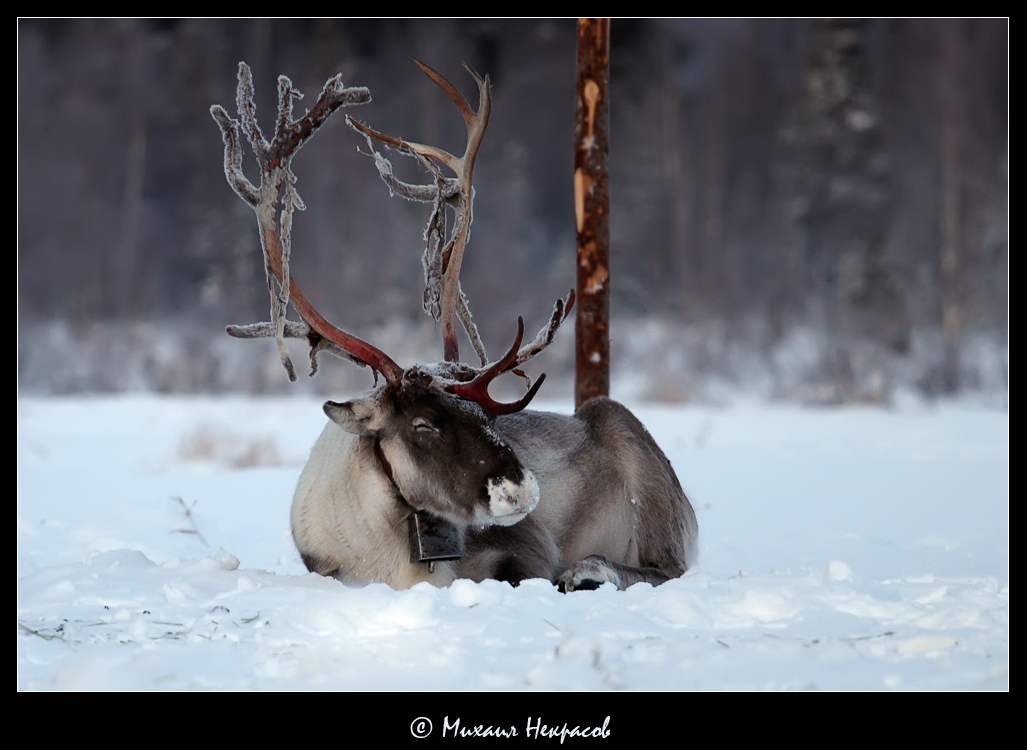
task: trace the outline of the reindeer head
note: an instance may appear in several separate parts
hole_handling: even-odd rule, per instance
[[[415,510],[427,511],[461,527],[515,524],[534,509],[540,497],[535,476],[521,464],[512,448],[493,430],[494,415],[476,402],[452,395],[429,369],[417,365],[406,370],[399,386],[386,384],[363,396],[344,403],[327,402],[323,408],[330,419],[348,432],[374,440],[376,457],[400,498]]]
[[[415,365],[403,371],[399,379],[389,372],[385,384],[366,395],[344,403],[328,402],[323,407],[329,418],[349,433],[374,439],[376,457],[394,485],[399,497],[415,510],[427,511],[461,526],[511,525],[533,510],[540,497],[535,476],[521,464],[513,450],[492,427],[495,417],[525,409],[545,379],[542,375],[519,401],[508,403],[495,402],[487,392],[489,382],[514,365],[523,335],[523,321],[519,319],[518,336],[505,356],[487,368],[475,369],[461,363],[438,362],[431,365]]]

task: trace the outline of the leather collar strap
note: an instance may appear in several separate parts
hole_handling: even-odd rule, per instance
[[[380,438],[375,438],[374,445],[374,449],[375,455],[385,475],[386,475],[393,487],[399,500],[409,506],[396,484],[391,466],[387,460],[381,448]]]

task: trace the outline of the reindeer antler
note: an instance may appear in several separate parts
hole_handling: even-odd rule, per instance
[[[224,171],[232,188],[256,213],[271,301],[271,323],[227,327],[230,334],[241,338],[271,336],[277,339],[280,357],[292,381],[296,374],[284,344],[284,337],[306,337],[311,347],[312,376],[316,370],[316,353],[325,350],[371,367],[382,374],[391,387],[401,388],[405,371],[378,348],[332,325],[310,304],[290,272],[292,212],[306,209],[295,188],[296,178],[290,167],[294,154],[339,107],[369,102],[370,95],[366,88],[344,88],[339,75],[328,81],[311,111],[295,121],[292,116],[293,101],[302,97],[286,76],[279,77],[279,109],[274,138],[268,143],[257,124],[251,70],[240,62],[237,103],[240,120],[233,119],[217,104],[210,111],[221,129],[225,145]],[[435,204],[427,228],[425,309],[442,323],[446,367],[433,376],[440,387],[456,396],[475,401],[496,415],[523,410],[538,391],[545,376],[541,375],[522,398],[508,405],[492,400],[487,387],[498,375],[511,370],[528,379],[517,367],[545,349],[574,305],[574,292],[555,304],[549,321],[531,343],[521,348],[524,321],[518,318],[518,334],[511,349],[500,359],[490,364],[460,286],[459,275],[473,217],[473,168],[492,111],[489,83],[465,64],[480,90],[477,112],[445,77],[416,59],[419,68],[444,90],[460,111],[468,131],[464,155],[457,157],[442,149],[389,136],[346,117],[350,125],[370,141],[374,139],[417,159],[434,177],[435,185],[411,185],[394,178],[390,161],[373,152],[380,175],[392,191],[410,199]],[[459,364],[456,322],[459,317],[482,363],[478,369]],[[242,172],[242,132],[246,134],[261,171],[260,187],[253,185]],[[446,205],[453,206],[457,217],[450,238],[446,237]],[[304,322],[287,321],[284,313],[290,302]],[[448,167],[456,177],[444,177],[438,165]]]
[[[491,370],[486,351],[469,310],[467,300],[460,287],[459,274],[473,219],[473,167],[488,124],[491,108],[491,92],[488,75],[483,79],[466,63],[462,65],[474,79],[479,89],[479,106],[476,113],[466,99],[450,81],[429,66],[415,59],[415,64],[445,92],[458,108],[465,122],[467,139],[464,155],[457,157],[440,148],[387,135],[347,116],[350,126],[364,134],[370,146],[372,138],[417,160],[435,177],[435,185],[411,185],[395,178],[391,163],[372,148],[378,172],[391,191],[412,200],[434,203],[434,209],[427,225],[424,263],[426,278],[425,311],[441,322],[445,361],[459,360],[456,323],[459,318],[483,366]],[[566,300],[557,300],[548,325],[540,330],[534,341],[516,352],[515,362],[506,371],[529,360],[548,346],[560,325],[573,308],[574,294],[572,289]],[[447,240],[445,234],[446,204],[454,206],[456,218],[451,237]],[[444,177],[435,162],[449,168],[456,177]],[[514,372],[526,377],[519,369]]]
[[[473,218],[473,191],[472,184],[474,164],[488,125],[492,101],[488,75],[483,79],[465,63],[464,67],[477,83],[480,105],[476,113],[461,92],[447,78],[415,58],[414,63],[445,92],[458,108],[466,124],[467,140],[464,154],[458,157],[441,148],[389,136],[347,116],[347,122],[366,137],[375,140],[417,159],[435,178],[435,186],[411,185],[398,180],[393,176],[391,163],[375,151],[375,159],[380,175],[392,191],[410,199],[434,203],[434,210],[426,232],[427,245],[424,258],[426,278],[425,310],[442,324],[444,360],[459,361],[456,321],[459,317],[483,365],[488,359],[460,286],[459,276]],[[456,217],[452,235],[447,241],[445,235],[446,203],[454,206]],[[444,177],[433,162],[449,167],[456,177]]]
[[[285,336],[307,338],[311,347],[312,375],[316,370],[317,351],[327,350],[371,367],[382,374],[390,384],[399,383],[403,369],[378,348],[333,326],[311,305],[291,275],[290,269],[292,213],[306,208],[295,188],[296,177],[290,168],[293,156],[337,108],[370,102],[370,93],[365,87],[344,88],[340,74],[328,80],[313,108],[297,121],[292,118],[293,101],[302,97],[287,77],[279,76],[279,108],[274,137],[269,144],[258,126],[251,71],[245,63],[239,62],[237,104],[240,120],[235,120],[219,105],[211,106],[211,114],[221,129],[225,146],[224,171],[229,184],[256,213],[271,301],[271,323],[227,327],[228,334],[245,338],[271,336],[276,338],[282,362],[292,380],[296,380],[295,371],[283,340]],[[242,172],[242,130],[246,134],[261,171],[260,187],[254,186]],[[284,314],[290,301],[306,325],[287,321]]]

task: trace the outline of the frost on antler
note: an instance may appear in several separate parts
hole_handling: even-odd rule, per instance
[[[463,95],[443,75],[415,59],[415,64],[444,91],[459,109],[467,128],[467,142],[464,154],[458,157],[440,148],[386,135],[348,117],[348,124],[367,138],[380,175],[392,193],[413,200],[433,203],[433,209],[425,231],[426,245],[422,260],[425,274],[424,310],[442,324],[445,361],[457,361],[459,357],[455,321],[460,320],[483,366],[489,359],[469,311],[466,299],[460,287],[459,275],[473,217],[473,166],[487,127],[491,109],[491,91],[488,77],[482,78],[465,64],[465,68],[476,81],[479,92],[479,107],[475,112]],[[371,138],[414,159],[432,175],[434,185],[412,185],[398,180],[394,175],[391,163],[372,147]],[[446,205],[454,207],[455,219],[451,234],[447,237]],[[444,177],[438,165],[443,165],[454,173],[454,177]]]
[[[364,135],[379,175],[388,188],[391,196],[397,195],[408,200],[432,204],[432,211],[427,223],[423,237],[426,244],[422,257],[422,264],[425,276],[425,288],[422,304],[425,312],[435,320],[440,320],[443,279],[443,258],[447,232],[446,204],[459,194],[459,182],[454,178],[446,178],[436,164],[425,156],[411,149],[406,142],[381,133],[347,116],[346,120],[350,127]],[[392,162],[375,149],[373,138],[416,160],[420,166],[432,176],[434,185],[415,185],[400,180],[394,175]]]
[[[555,304],[549,321],[538,333],[534,340],[520,349],[517,354],[516,364],[522,364],[535,356],[551,344],[559,327],[572,310],[575,302],[575,291],[571,289],[566,300],[558,299]]]
[[[284,75],[278,78],[278,112],[273,139],[268,143],[257,122],[252,73],[246,63],[239,63],[237,98],[238,120],[232,119],[220,104],[211,107],[211,114],[221,129],[225,147],[224,169],[226,178],[233,189],[256,213],[271,304],[271,323],[228,327],[229,334],[246,337],[273,336],[276,340],[281,360],[292,381],[296,379],[295,371],[284,343],[284,337],[306,337],[310,341],[312,368],[316,371],[316,352],[324,348],[363,363],[361,356],[335,342],[335,347],[324,345],[322,339],[330,334],[311,325],[310,317],[302,314],[305,324],[286,321],[286,312],[293,286],[290,270],[292,220],[294,211],[306,208],[295,187],[296,177],[291,168],[292,157],[337,108],[370,102],[369,90],[362,87],[345,88],[339,75],[327,81],[313,108],[298,119],[293,119],[293,103],[303,96]],[[241,140],[244,131],[260,169],[260,186],[254,186],[242,171],[243,151]]]

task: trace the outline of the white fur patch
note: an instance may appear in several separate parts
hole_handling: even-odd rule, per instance
[[[491,515],[487,523],[502,525],[512,525],[521,520],[537,506],[540,498],[539,486],[533,473],[525,468],[523,480],[517,484],[508,479],[490,479],[488,483],[489,508]]]

